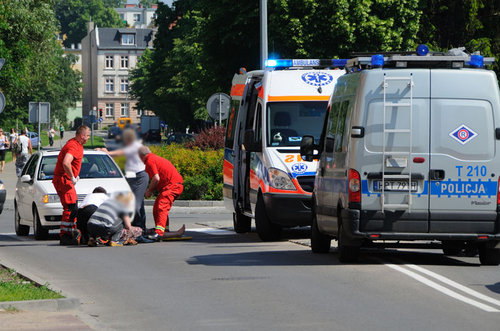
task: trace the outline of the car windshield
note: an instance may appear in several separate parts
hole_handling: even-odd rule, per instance
[[[306,101],[302,102],[280,102],[268,103],[267,108],[267,146],[300,146],[303,135],[310,135],[314,136],[316,143],[319,142],[326,112],[327,102],[313,101]]]
[[[112,160],[108,155],[91,154],[83,156],[81,170],[79,175],[81,179],[90,178],[121,178],[122,174]],[[41,161],[38,174],[38,180],[52,180],[57,160],[57,155],[53,155],[49,156],[44,156]]]

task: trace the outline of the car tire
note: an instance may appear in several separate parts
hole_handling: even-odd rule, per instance
[[[246,216],[242,213],[238,211],[233,213],[233,221],[234,231],[237,233],[247,233],[251,231],[251,217]]]
[[[47,239],[49,231],[42,226],[41,224],[39,215],[36,207],[34,207],[33,212],[33,224],[34,236],[35,240],[43,240]]]
[[[30,227],[25,225],[21,225],[20,222],[20,217],[17,205],[17,204],[14,200],[15,212],[14,210],[15,226],[15,232],[17,236],[28,236],[29,234]]]
[[[484,244],[479,247],[479,258],[482,265],[487,265],[496,266],[500,265],[500,249],[498,248],[491,247],[486,244]]]
[[[449,241],[442,241],[442,248],[444,255],[449,256],[456,256],[463,250],[464,246],[463,242]]]
[[[340,223],[338,234],[338,251],[339,261],[342,263],[353,263],[358,261],[360,250],[360,245],[349,245],[346,243],[347,235],[345,231],[344,227],[342,223]]]
[[[259,237],[262,241],[275,241],[279,240],[281,236],[281,232],[282,228],[278,225],[272,223],[267,214],[265,206],[263,199],[261,195],[259,195],[255,209],[255,218],[256,230]]]
[[[320,232],[317,222],[317,218],[315,214],[313,214],[311,229],[311,248],[313,253],[320,253],[322,254],[330,252],[331,242],[331,237]]]

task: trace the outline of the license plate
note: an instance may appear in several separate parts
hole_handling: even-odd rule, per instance
[[[385,187],[384,191],[390,191],[399,192],[408,191],[408,181],[400,180],[402,181],[394,180],[388,180],[384,182]],[[382,182],[381,180],[377,180],[373,182],[373,185],[374,191],[381,191],[382,189]],[[411,191],[415,193],[418,189],[418,185],[417,181],[412,181],[411,184]]]

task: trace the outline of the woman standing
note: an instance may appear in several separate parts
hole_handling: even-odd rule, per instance
[[[14,146],[15,148],[14,144],[18,136],[14,128],[11,128],[11,132],[9,138],[10,136],[10,146],[12,154],[12,158],[14,162],[16,159],[15,151]]]
[[[126,157],[125,170],[127,180],[136,199],[136,213],[132,225],[145,229],[146,225],[146,216],[144,206],[144,196],[149,183],[149,177],[145,170],[145,165],[141,160],[138,153],[139,148],[143,146],[141,142],[137,140],[136,132],[132,129],[125,129],[123,132],[123,136],[124,148],[119,149],[112,151],[108,151],[106,148],[96,149],[97,150],[105,152],[111,156],[120,156],[124,155]]]
[[[63,138],[65,129],[63,125],[61,124],[59,129],[60,133],[60,137],[62,141]]]
[[[16,140],[14,143],[16,156],[16,173],[18,177],[20,177],[23,169],[29,158],[29,154],[32,154],[32,147],[31,140],[26,136],[27,130],[23,129],[20,136]]]
[[[54,142],[54,137],[56,132],[55,131],[53,128],[54,127],[51,127],[48,132],[49,143],[50,147],[52,147]]]
[[[3,173],[4,168],[5,164],[5,158],[6,152],[9,148],[9,140],[8,138],[4,133],[2,128],[0,128],[0,173]]]

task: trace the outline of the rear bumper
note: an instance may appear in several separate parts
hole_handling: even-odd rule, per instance
[[[2,213],[4,205],[4,203],[6,199],[6,190],[0,190],[0,213]]]
[[[500,233],[456,233],[434,232],[394,232],[372,231],[360,231],[361,217],[361,211],[354,209],[344,209],[341,214],[343,225],[347,235],[353,239],[387,240],[458,240],[477,241],[500,240]]]
[[[272,223],[275,223],[286,227],[303,226],[311,225],[312,219],[312,211],[311,209],[312,197],[307,195],[297,194],[287,194],[265,193],[263,195],[264,203],[266,207],[266,212]]]

